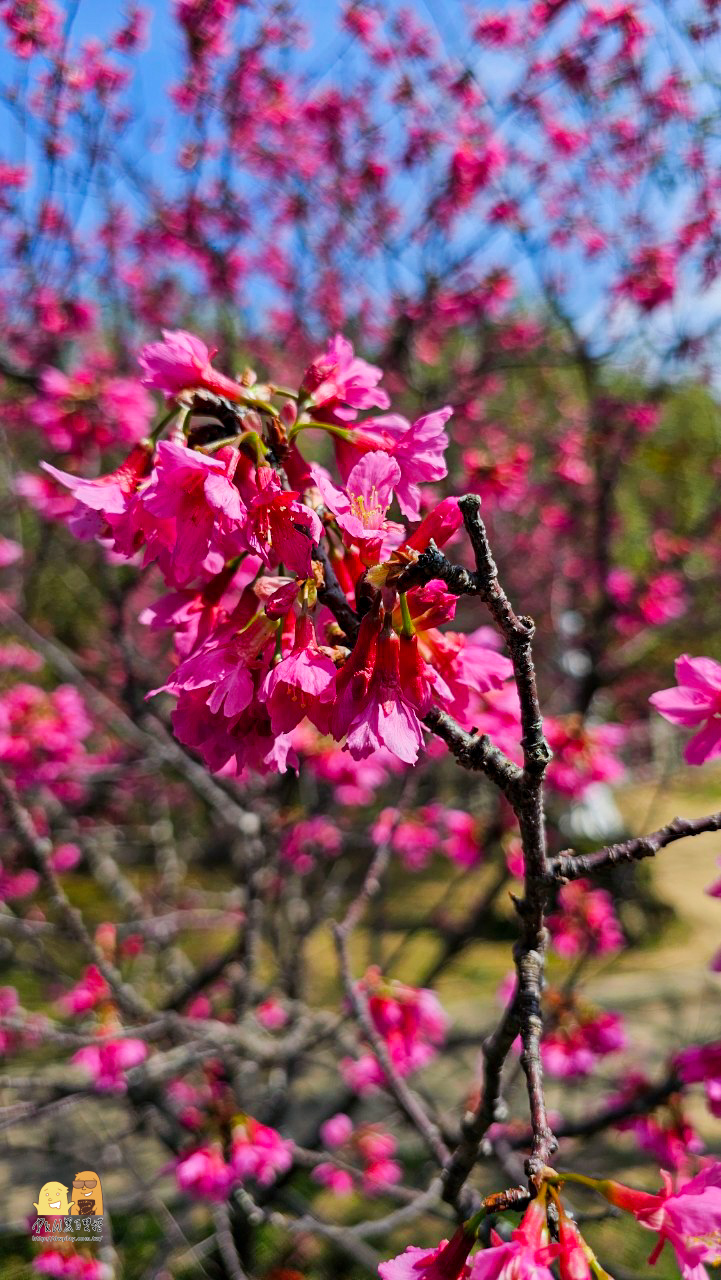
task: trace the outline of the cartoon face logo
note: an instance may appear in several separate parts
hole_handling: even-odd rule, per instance
[[[39,1217],[58,1216],[66,1216],[70,1211],[70,1207],[74,1202],[68,1200],[68,1188],[56,1180],[48,1182],[40,1189],[38,1202],[34,1204]]]
[[[88,1170],[78,1172],[74,1177],[72,1190],[74,1199],[73,1203],[72,1216],[103,1216],[103,1205],[101,1184],[97,1173]]]

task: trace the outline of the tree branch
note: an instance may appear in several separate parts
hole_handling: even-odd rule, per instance
[[[552,883],[576,879],[613,866],[619,863],[637,861],[653,856],[663,848],[678,840],[721,830],[721,810],[705,817],[694,819],[675,818],[665,826],[648,835],[629,839],[580,856],[567,850],[548,861],[547,876]]]

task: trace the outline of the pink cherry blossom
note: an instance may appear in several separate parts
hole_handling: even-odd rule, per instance
[[[552,1004],[556,1024],[544,1033],[541,1044],[541,1055],[544,1069],[550,1075],[562,1078],[582,1078],[591,1074],[601,1060],[624,1048],[626,1044],[626,1036],[621,1015],[607,1011],[597,1011],[591,1008],[577,1007],[571,999],[566,1006]]]
[[[424,868],[439,845],[440,837],[435,825],[428,820],[414,819],[399,820],[400,816],[397,810],[389,808],[382,811],[372,829],[372,837],[379,845],[389,840],[394,851],[398,854],[406,868],[410,870],[418,870]]]
[[[74,1254],[67,1254],[63,1251],[52,1249],[44,1249],[41,1253],[34,1257],[31,1264],[33,1272],[39,1275],[54,1277],[58,1280],[110,1280],[109,1266],[98,1259]]]
[[[478,719],[477,695],[493,690],[501,690],[505,681],[512,673],[512,662],[488,643],[496,644],[496,637],[484,626],[475,632],[466,634],[430,628],[419,636],[420,652],[441,678],[448,691],[444,701],[446,707],[463,726],[469,726]],[[508,697],[517,716],[517,693],[509,685]]]
[[[351,431],[352,444],[336,439],[336,453],[342,475],[347,476],[358,448],[384,451],[399,465],[400,475],[395,485],[395,492],[401,511],[408,520],[420,519],[421,490],[417,487],[421,483],[440,480],[448,473],[444,455],[449,444],[444,427],[453,410],[447,406],[422,417],[411,424],[402,415],[392,414],[364,420],[361,426]]]
[[[370,755],[380,746],[386,747],[406,763],[414,764],[423,745],[422,731],[416,707],[401,684],[400,664],[400,639],[387,624],[378,637],[373,674],[367,689],[367,698],[349,725],[347,733],[347,747],[354,759],[362,759]]]
[[[31,684],[18,683],[0,694],[0,759],[12,772],[16,784],[21,790],[41,785],[49,787],[59,798],[82,794],[82,783],[103,763],[100,756],[91,755],[85,744],[93,728],[82,698],[74,686],[62,685],[49,693]]]
[[[142,381],[145,386],[161,391],[170,399],[184,391],[203,387],[233,401],[242,397],[244,389],[236,382],[213,369],[211,362],[214,353],[199,338],[184,330],[163,330],[163,341],[146,345],[138,356],[143,375]]]
[[[255,1011],[256,1018],[264,1029],[271,1032],[279,1030],[287,1024],[289,1015],[286,1010],[278,1000],[273,997],[270,997],[258,1005]]]
[[[380,1263],[378,1269],[381,1280],[466,1280],[471,1272],[467,1259],[474,1242],[474,1235],[459,1227],[450,1241],[442,1240],[435,1248],[425,1249],[411,1245],[401,1254],[390,1260]]]
[[[23,555],[23,547],[18,543],[0,535],[0,568],[6,568],[21,559]]]
[[[618,950],[623,946],[624,937],[617,919],[610,894],[606,890],[592,888],[587,880],[579,879],[563,886],[558,895],[560,911],[548,914],[547,923],[556,951],[562,956],[574,956],[582,953],[595,954],[605,954]]]
[[[338,740],[342,739],[357,715],[362,713],[368,702],[368,693],[375,668],[377,649],[382,622],[378,609],[374,608],[362,618],[353,650],[336,675],[336,698],[332,715],[332,734]]]
[[[231,717],[238,715],[249,705],[255,690],[254,673],[258,667],[264,671],[269,657],[268,646],[275,632],[275,624],[260,610],[258,600],[252,591],[247,589],[234,609],[176,668],[165,685],[151,692],[149,697],[163,690],[177,695],[205,689],[209,711]]]
[[[711,1114],[721,1119],[721,1040],[704,1045],[691,1046],[679,1052],[675,1059],[675,1066],[682,1081],[686,1084],[690,1084],[703,1082],[706,1088],[707,1102]]]
[[[282,859],[291,865],[296,874],[303,875],[313,870],[317,863],[318,856],[333,859],[340,853],[343,840],[341,830],[331,818],[319,814],[295,823],[282,841],[280,852]]]
[[[4,867],[0,865],[0,902],[7,902],[26,897],[34,893],[39,883],[39,874],[31,869],[22,870],[16,873],[12,873]]]
[[[328,1162],[323,1161],[314,1167],[311,1173],[312,1179],[328,1189],[335,1195],[340,1196],[351,1194],[354,1187],[353,1176],[346,1170],[340,1169]]]
[[[400,466],[386,452],[379,450],[365,455],[353,468],[348,477],[345,492],[336,488],[322,467],[313,465],[312,472],[326,507],[334,514],[340,527],[347,536],[348,541],[359,545],[367,563],[376,563],[381,555],[399,544],[403,538],[401,527],[386,520],[386,514],[393,497],[393,490],[401,478]]]
[[[320,1128],[320,1134],[323,1144],[330,1149],[343,1145],[348,1142],[353,1132],[353,1122],[346,1113],[337,1113],[322,1124]]]
[[[434,1057],[448,1031],[448,1018],[434,993],[429,990],[414,988],[398,982],[384,980],[378,970],[372,967],[358,986],[366,994],[370,1013],[377,1031],[382,1035],[395,1068],[400,1075],[405,1076],[423,1067]],[[375,1083],[370,1074],[368,1083]]]
[[[350,342],[338,333],[328,344],[325,354],[317,357],[305,372],[300,388],[301,396],[310,396],[316,406],[322,406],[327,410],[331,410],[341,419],[351,420],[356,417],[356,410],[377,406],[386,409],[390,403],[387,393],[378,387],[383,371],[355,356]]]
[[[258,467],[254,479],[248,478],[241,482],[247,505],[247,516],[244,535],[247,547],[269,567],[282,563],[303,578],[310,577],[312,550],[319,542],[322,534],[322,524],[315,511],[298,501],[298,492],[284,489],[275,471],[269,467]]]
[[[60,1006],[66,1013],[74,1015],[83,1013],[110,999],[110,990],[96,965],[90,965],[86,969],[82,979],[68,992],[62,996],[59,1002]]]
[[[150,473],[152,465],[152,451],[148,445],[138,444],[131,452],[121,465],[115,471],[90,480],[64,472],[45,462],[40,462],[45,471],[72,493],[76,501],[74,510],[67,519],[76,536],[90,537],[103,535],[104,523],[102,518],[111,516],[122,517],[127,511],[131,500],[142,480]]]
[[[22,671],[26,673],[32,673],[41,669],[44,663],[41,655],[21,644],[12,641],[4,644],[0,642],[0,669]]]
[[[51,0],[35,0],[31,6],[21,0],[9,0],[3,7],[2,18],[9,30],[11,48],[21,59],[29,59],[35,51],[49,53],[54,47],[59,47],[62,37],[62,13]]]
[[[260,697],[266,704],[274,732],[287,733],[305,716],[323,732],[329,728],[331,708],[335,695],[335,667],[331,659],[321,653],[317,643],[313,622],[306,612],[296,619],[294,645],[288,654],[272,667],[262,686]]]
[[[602,1271],[589,1247],[583,1238],[576,1224],[561,1210],[559,1217],[559,1235],[560,1251],[558,1259],[560,1280],[595,1280],[613,1280],[606,1273]]]
[[[138,1065],[144,1061],[148,1053],[147,1045],[143,1041],[136,1038],[126,1038],[117,1040],[107,1039],[80,1049],[71,1058],[72,1063],[82,1068],[92,1080],[97,1092],[124,1092],[126,1087],[124,1073],[131,1068]]]
[[[640,1115],[618,1123],[615,1128],[633,1134],[634,1141],[640,1149],[653,1157],[655,1161],[687,1177],[694,1157],[704,1151],[705,1144],[677,1104],[670,1112],[664,1115]]]
[[[694,1177],[687,1181],[681,1180],[675,1191],[672,1177],[662,1169],[663,1189],[657,1195],[635,1191],[611,1180],[598,1187],[611,1203],[631,1212],[643,1226],[658,1233],[658,1241],[649,1261],[655,1262],[667,1241],[673,1248],[684,1280],[709,1280],[705,1264],[716,1265],[721,1261],[721,1164],[711,1161]]]
[[[432,539],[438,547],[443,547],[461,526],[463,522],[457,498],[450,497],[444,499],[434,507],[423,519],[417,528],[407,540],[405,545],[418,551],[426,550],[429,543]]]
[[[438,579],[433,579],[422,586],[411,589],[407,594],[407,603],[415,631],[420,632],[435,628],[454,619],[459,597],[447,591],[444,583]],[[399,603],[394,614],[394,623],[399,631],[402,627],[402,615]]]
[[[627,273],[617,284],[617,293],[636,303],[642,311],[650,312],[663,303],[670,301],[673,297],[676,289],[677,254],[673,248],[666,246],[649,246],[638,250]]]
[[[196,577],[208,554],[213,551],[221,558],[218,567],[222,567],[223,559],[238,553],[244,546],[242,535],[246,514],[245,506],[232,480],[240,457],[236,449],[225,448],[212,458],[173,441],[160,441],[152,478],[141,496],[141,505],[151,518],[161,518],[148,547],[150,556],[161,555],[161,562],[173,581],[181,585]]]
[[[386,1158],[382,1158],[369,1161],[363,1172],[362,1186],[365,1193],[371,1195],[381,1194],[387,1187],[395,1185],[401,1182],[403,1178],[403,1168],[398,1161]]]
[[[374,1092],[385,1083],[385,1076],[380,1064],[375,1056],[370,1053],[362,1053],[356,1058],[344,1057],[340,1062],[340,1069],[344,1081],[350,1089],[360,1097],[364,1097]]]
[[[471,1280],[525,1280],[553,1280],[548,1264],[560,1253],[560,1245],[550,1245],[546,1219],[545,1197],[540,1197],[531,1203],[518,1227],[513,1230],[510,1241],[503,1242],[495,1230],[491,1231],[492,1246],[475,1253],[471,1266]]]
[[[699,765],[721,754],[721,664],[712,659],[704,657],[694,658],[685,653],[675,661],[677,687],[660,691],[652,695],[649,700],[656,710],[673,724],[685,727],[704,726],[687,743],[684,753],[687,763]]]
[[[51,864],[54,871],[60,874],[65,873],[75,868],[82,858],[82,852],[78,845],[72,842],[66,842],[56,847],[51,856]]]
[[[231,1156],[231,1164],[234,1174],[242,1180],[251,1178],[262,1186],[269,1186],[282,1174],[289,1170],[293,1161],[293,1142],[284,1138],[275,1130],[249,1116],[233,1128]]]
[[[199,1198],[214,1201],[225,1201],[234,1181],[233,1170],[225,1163],[220,1149],[216,1146],[199,1148],[180,1159],[175,1167],[175,1176],[181,1190]]]
[[[119,443],[130,444],[140,440],[148,430],[155,408],[152,396],[134,379],[108,376],[109,361],[107,357],[95,356],[69,373],[53,368],[46,368],[41,374],[39,395],[29,406],[30,417],[56,451],[82,456],[94,445],[103,449]]]

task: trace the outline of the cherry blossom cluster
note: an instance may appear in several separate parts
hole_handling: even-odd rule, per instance
[[[293,1159],[293,1144],[283,1138],[273,1129],[248,1116],[237,1118],[232,1131],[230,1157],[227,1161],[218,1146],[200,1147],[182,1157],[176,1165],[175,1174],[180,1187],[194,1196],[212,1200],[225,1200],[233,1186],[248,1180],[267,1187],[291,1167]]]
[[[283,770],[299,762],[294,731],[306,724],[338,741],[358,761],[382,749],[412,765],[423,746],[423,718],[433,704],[451,712],[463,726],[477,718],[482,695],[503,688],[511,663],[490,645],[486,628],[471,636],[438,627],[453,620],[457,598],[437,579],[403,593],[394,586],[431,542],[441,547],[462,522],[456,502],[447,498],[421,518],[422,484],[445,476],[447,408],[410,422],[395,412],[358,418],[360,409],[389,408],[379,369],[354,356],[351,344],[338,335],[306,371],[296,394],[259,383],[249,370],[239,382],[215,370],[207,347],[192,335],[179,330],[142,350],[143,384],[163,393],[170,407],[153,443],[139,442],[115,472],[90,480],[45,465],[45,471],[74,495],[67,524],[80,539],[97,538],[117,555],[157,564],[168,592],[143,615],[150,626],[173,629],[179,662],[162,689],[178,698],[172,724],[180,741],[199,752],[213,771]],[[322,432],[332,441],[341,482],[337,484],[323,464],[305,460],[297,440],[306,431]],[[339,607],[362,613],[357,636],[344,631]],[[394,500],[413,529],[388,516]]]
[[[405,1280],[419,1274],[446,1280],[513,1280],[517,1277],[552,1280],[551,1264],[557,1263],[561,1280],[611,1280],[563,1206],[557,1188],[565,1183],[579,1183],[595,1190],[611,1204],[631,1214],[645,1228],[658,1236],[649,1261],[654,1264],[667,1242],[674,1251],[684,1280],[708,1280],[706,1265],[715,1266],[721,1259],[721,1164],[710,1162],[695,1177],[674,1179],[665,1172],[663,1189],[657,1194],[635,1190],[617,1182],[598,1180],[575,1174],[557,1174],[549,1168],[537,1197],[532,1201],[508,1241],[491,1229],[491,1244],[469,1256],[475,1244],[479,1219],[471,1219],[460,1228],[450,1242],[444,1241],[434,1249],[426,1250],[414,1246],[379,1267],[381,1280]],[[549,1203],[555,1211],[555,1231],[551,1237],[548,1220]]]
[[[381,1192],[389,1186],[402,1181],[404,1167],[394,1158],[397,1146],[394,1136],[377,1125],[364,1125],[355,1130],[351,1118],[343,1113],[338,1113],[322,1124],[320,1135],[322,1142],[334,1156],[335,1161],[325,1160],[317,1163],[312,1172],[313,1179],[337,1195],[346,1195],[354,1189],[354,1178],[349,1169],[335,1162],[340,1157],[345,1161],[360,1160],[362,1167],[360,1182],[363,1192],[370,1197]]]
[[[382,1039],[394,1069],[402,1078],[422,1068],[435,1056],[444,1042],[448,1027],[447,1016],[434,993],[430,990],[413,988],[397,981],[384,979],[378,968],[371,968],[357,985],[367,999],[373,1026]],[[365,1094],[384,1084],[386,1077],[382,1066],[372,1052],[363,1052],[357,1059],[342,1059],[341,1068],[344,1078],[356,1093]]]

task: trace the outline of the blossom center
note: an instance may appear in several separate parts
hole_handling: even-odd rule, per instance
[[[376,527],[382,522],[384,515],[384,508],[378,496],[376,487],[372,486],[367,497],[362,494],[351,495],[351,508],[353,515],[360,520],[364,527]]]

